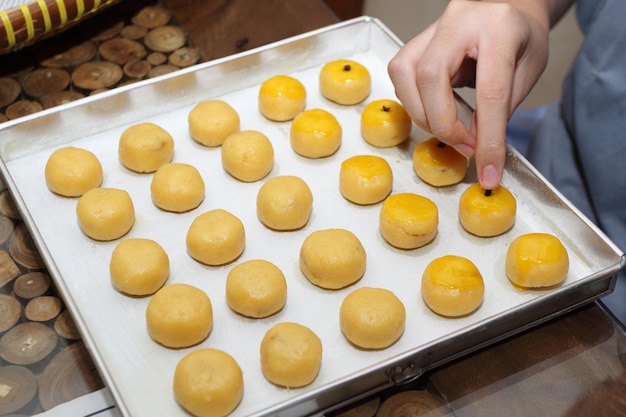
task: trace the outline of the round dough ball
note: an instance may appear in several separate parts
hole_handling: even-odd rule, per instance
[[[440,315],[448,317],[455,317],[467,315],[475,311],[482,303],[485,289],[482,275],[476,266],[469,259],[459,256],[447,255],[436,259],[429,263],[423,273],[421,287],[422,298],[430,309]]]
[[[62,196],[69,197],[78,197],[83,195],[86,191],[100,186],[103,179],[103,170],[100,162],[96,156],[91,152],[85,149],[74,147],[66,147],[54,151],[50,156],[45,167],[45,178],[47,186],[51,191]]]
[[[140,238],[131,238],[121,241],[113,250],[109,266],[112,283],[120,292],[134,296],[143,296],[152,294],[162,287],[168,278],[170,270],[169,257],[163,248],[154,240]]]
[[[335,153],[341,145],[342,137],[342,127],[334,116],[326,110],[320,109],[310,109],[299,113],[293,120],[290,130],[290,139],[293,150],[300,155],[311,159],[327,157]]]
[[[258,101],[260,112],[268,119],[281,122],[291,120],[305,108],[306,100],[306,90],[303,84],[298,80],[292,77],[285,75],[278,75],[268,79],[262,83],[259,92]]]
[[[516,214],[516,198],[502,185],[492,190],[485,190],[477,183],[470,186],[462,193],[459,203],[459,219],[461,224],[466,231],[480,237],[490,237],[499,235],[504,233],[511,229],[515,222]]]
[[[319,78],[320,91],[325,98],[342,105],[352,105],[362,102],[370,94],[371,88],[371,79],[370,74],[366,67],[359,63],[352,60],[340,59],[325,64],[320,71]]]
[[[192,415],[196,417],[225,417],[234,411],[242,400],[244,392],[244,384],[242,371],[236,360],[229,354],[221,350],[210,348],[204,348],[190,352],[179,361],[175,369],[173,380],[174,397],[181,406]]]
[[[128,128],[121,134],[118,145],[118,153],[120,161],[126,168],[139,173],[148,173],[156,171],[160,166],[171,161],[174,154],[174,141],[172,136],[163,128],[153,123],[139,123]]]
[[[309,328],[298,323],[284,322],[277,324],[268,330],[264,336],[260,346],[261,366],[264,376],[275,385],[291,388],[296,388],[308,385],[314,381],[320,371],[322,356],[322,343],[318,336]]]
[[[247,130],[234,133],[227,137],[222,145],[221,154],[222,164],[225,171],[238,180],[245,182],[255,182],[267,176],[272,170],[274,163],[274,152],[272,144],[268,138],[263,133],[253,130]]]
[[[238,313],[245,316],[255,318],[262,318],[270,316],[281,310],[285,304],[287,295],[287,283],[284,275],[280,269],[272,263],[261,259],[245,261],[236,266],[228,273],[226,281],[226,299],[229,306]]]
[[[198,344],[207,338],[213,326],[213,314],[211,301],[205,292],[196,287],[186,284],[170,284],[159,289],[151,298],[146,309],[146,319],[148,332],[152,339],[164,346],[171,348],[184,348]]]
[[[170,162],[159,167],[153,176],[150,187],[152,200],[154,204],[162,210],[179,213],[189,211],[198,207],[204,199],[205,195],[205,184],[199,172],[194,166],[187,164]]]
[[[514,285],[524,288],[538,288],[554,286],[560,284],[566,279],[569,267],[569,258],[567,250],[562,243],[556,236],[545,233],[529,233],[517,237],[510,243],[506,256],[506,275]]]
[[[413,158],[413,166],[416,173],[421,180],[433,186],[447,186],[459,183],[463,180],[466,174],[468,162],[467,158],[459,153],[452,147],[447,145],[433,137],[417,144],[414,149]]]
[[[313,284],[326,289],[340,289],[357,282],[364,274],[366,266],[366,252],[357,236],[345,229],[326,229],[316,231],[307,236],[301,247],[299,259],[300,269],[308,280]]]
[[[340,170],[340,191],[344,198],[354,203],[364,205],[374,204],[383,200],[388,196],[392,189],[393,179],[393,174],[390,166],[386,160],[381,157],[372,155],[358,155],[349,158],[342,162]]]
[[[387,99],[373,101],[366,106],[361,115],[361,133],[366,142],[374,146],[383,148],[396,146],[407,140],[411,132],[412,126],[412,120],[401,104],[393,100]]]
[[[379,218],[379,225],[382,236],[392,246],[403,249],[415,249],[430,243],[438,233],[438,207],[433,201],[423,196],[411,193],[401,193],[388,196],[381,207]]]
[[[226,210],[220,209],[215,209],[206,212],[195,218],[189,228],[186,237],[186,244],[188,252],[192,258],[204,264],[214,266],[226,264],[236,259],[242,254],[245,247],[245,233],[244,226],[240,219]]]
[[[109,241],[117,239],[125,235],[133,226],[135,219],[135,212],[133,203],[131,198],[127,191],[114,188],[92,188],[79,198],[76,208],[76,212],[79,224],[83,232],[89,237],[95,240],[102,241]]]
[[[362,287],[348,294],[343,301],[340,308],[340,326],[343,334],[352,344],[365,349],[384,349],[395,343],[402,335],[405,329],[406,313],[404,305],[394,293],[386,289],[366,287]]]
[[[257,214],[261,222],[266,226],[272,229],[285,231],[300,229],[306,225],[310,217],[312,211],[313,195],[307,183],[299,177],[295,176],[284,175],[272,178],[265,182],[258,191],[256,203],[257,207]]]
[[[188,116],[188,121],[190,133],[193,139],[204,146],[213,147],[220,146],[228,136],[240,130],[240,119],[238,114],[227,102],[220,100],[209,100],[198,103],[190,112]]]

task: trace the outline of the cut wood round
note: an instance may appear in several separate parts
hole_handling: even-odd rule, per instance
[[[46,48],[46,50],[52,49],[53,54],[48,53],[40,58],[40,64],[45,67],[54,68],[65,68],[74,67],[92,60],[96,56],[97,48],[94,42],[90,41],[86,41],[79,44],[67,48],[66,43],[61,43],[58,48]]]
[[[147,6],[143,8],[131,18],[131,22],[135,25],[150,29],[166,25],[171,19],[171,12],[164,7],[157,5],[152,6]]]
[[[77,87],[88,90],[92,90],[110,87],[116,84],[122,79],[123,75],[122,69],[117,65],[110,62],[103,61],[99,62],[91,62],[83,64],[76,68],[72,74],[72,81]]]
[[[42,105],[38,101],[24,100],[17,100],[6,108],[5,114],[8,119],[12,120],[32,114],[39,112],[43,109]]]
[[[4,250],[0,250],[0,288],[1,288],[8,284],[20,274],[20,270],[19,268],[9,254]]]
[[[26,75],[22,82],[23,89],[26,94],[34,98],[39,98],[52,93],[62,91],[69,85],[70,77],[69,73],[63,69],[59,68],[41,68],[33,71]]]
[[[4,334],[0,339],[0,356],[6,361],[15,365],[29,365],[37,363],[48,356],[56,347],[58,343],[58,336],[54,330],[43,324],[35,322],[24,322],[15,326]]]
[[[104,59],[122,66],[129,61],[144,58],[147,54],[145,47],[140,43],[134,40],[123,38],[114,38],[101,44],[99,48],[100,56]]]
[[[152,65],[152,66],[156,66],[166,63],[168,58],[167,55],[161,52],[152,52],[146,57],[146,61]]]
[[[137,60],[132,60],[126,63],[123,68],[124,74],[128,77],[134,79],[140,79],[146,77],[149,72],[152,68],[151,64],[144,60],[135,59]]]
[[[137,25],[127,25],[122,29],[121,34],[122,37],[133,40],[138,40],[143,38],[147,33],[148,29],[144,27],[141,27]]]
[[[449,415],[446,403],[441,399],[428,391],[422,390],[409,390],[395,394],[383,401],[377,413],[377,417],[408,417],[426,415],[432,417],[447,416]]]
[[[13,79],[8,77],[0,77],[0,109],[14,102],[19,96],[21,92],[21,87],[19,83]]]
[[[21,219],[21,215],[9,191],[5,190],[0,193],[0,213],[12,219]]]
[[[333,416],[335,417],[374,417],[376,414],[380,404],[380,398],[377,397],[355,405],[354,405],[345,411],[339,413]]]
[[[167,25],[155,28],[148,32],[144,39],[144,41],[147,47],[154,51],[169,53],[184,46],[186,42],[185,32],[181,28],[176,26]]]
[[[122,30],[125,25],[124,21],[111,21],[108,25],[98,26],[99,31],[96,33],[91,35],[91,39],[95,41],[103,41],[111,39],[120,34]],[[99,28],[102,27],[102,29]]]
[[[25,300],[29,300],[44,295],[50,288],[51,284],[51,280],[48,274],[40,271],[36,271],[20,275],[15,281],[13,285],[13,291],[16,296]]]
[[[17,225],[9,239],[9,252],[12,258],[23,267],[33,270],[44,269],[45,265],[37,248],[25,224],[23,223]]]
[[[176,50],[169,55],[169,63],[178,67],[184,68],[195,64],[199,61],[200,57],[200,52],[198,48],[188,47],[184,47]]]
[[[0,368],[0,415],[4,415],[18,411],[27,405],[36,395],[38,386],[37,377],[28,368],[21,366],[10,365]]]
[[[81,335],[71,315],[67,309],[59,314],[54,323],[54,329],[59,335],[65,339],[70,340],[77,340],[81,339]]]
[[[6,115],[4,113],[0,112],[0,123],[2,123],[8,121],[8,119]]]
[[[62,307],[62,302],[58,297],[52,296],[40,296],[32,299],[28,302],[25,308],[25,317],[29,320],[35,322],[46,322],[55,319],[60,314]]]
[[[64,104],[83,98],[85,95],[79,92],[70,90],[66,90],[55,93],[50,94],[42,98],[41,99],[44,109],[50,108]]]
[[[173,65],[167,64],[163,64],[165,65],[160,65],[152,68],[149,73],[147,77],[152,78],[162,75],[170,73],[178,70],[181,69]]]
[[[15,298],[11,296],[4,294],[0,294],[0,333],[4,332],[8,330],[17,324],[21,316],[22,310],[21,303]]]
[[[0,244],[5,243],[13,231],[14,229],[14,224],[12,220],[8,217],[4,215],[0,214]]]

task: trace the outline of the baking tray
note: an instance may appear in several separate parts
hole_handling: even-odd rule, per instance
[[[463,231],[456,218],[459,194],[476,179],[471,165],[464,183],[439,189],[423,184],[413,173],[411,157],[414,144],[429,136],[415,127],[408,142],[392,149],[377,149],[366,144],[360,136],[360,113],[369,101],[395,97],[385,65],[402,44],[378,19],[362,17],[250,51],[76,101],[0,126],[0,152],[3,180],[13,194],[37,245],[123,415],[127,416],[186,415],[174,401],[171,385],[176,362],[193,349],[212,346],[232,354],[244,370],[245,397],[232,416],[320,415],[375,391],[414,380],[426,370],[570,310],[610,292],[625,257],[607,237],[577,211],[514,150],[509,148],[503,182],[518,199],[518,217],[512,230],[496,238],[477,238]],[[171,259],[170,283],[183,282],[201,287],[213,301],[214,327],[208,339],[196,347],[173,351],[151,341],[145,327],[145,308],[150,298],[130,298],[116,292],[109,281],[108,262],[116,242],[93,242],[79,230],[74,212],[77,200],[54,195],[46,188],[43,172],[51,151],[69,145],[90,149],[101,159],[105,174],[103,186],[127,189],[133,198],[138,219],[127,237],[148,237],[162,244]],[[278,232],[268,230],[256,219],[255,196],[263,182],[241,183],[228,176],[221,167],[219,148],[204,148],[190,140],[186,116],[196,102],[221,97],[240,113],[242,129],[257,129],[272,139],[277,163],[270,175],[296,174],[306,180],[315,195],[311,221],[300,231]],[[407,251],[392,248],[383,241],[377,228],[380,205],[356,206],[342,198],[337,187],[340,162],[355,154],[379,154],[391,164],[394,174],[394,193],[413,192],[429,197],[439,206],[440,224],[436,240],[423,248]],[[176,161],[194,164],[202,173],[208,190],[201,207],[184,214],[163,213],[152,204],[149,191],[150,175],[134,174],[121,167],[117,157],[117,142],[122,131],[133,123],[154,121],[174,135]],[[312,161],[298,156],[289,148],[289,124],[266,121],[257,111],[258,86],[269,76],[287,73],[301,80],[308,90],[307,108],[322,107],[335,115],[343,127],[343,144],[332,157]],[[349,344],[339,331],[338,314],[340,303],[348,293],[360,286],[385,287],[399,296],[407,310],[406,331],[392,347],[377,351],[359,350]],[[297,321],[317,332],[324,346],[322,368],[316,380],[308,388],[282,389],[267,382],[261,373],[258,346],[266,330],[281,321]],[[298,269],[298,252],[303,239],[315,230],[335,227],[351,230],[360,238],[368,254],[366,274],[356,285],[334,292],[311,286]],[[469,257],[483,273],[486,289],[483,306],[471,316],[448,320],[432,313],[422,302],[419,290],[422,271],[430,260],[449,253]],[[563,241],[572,259],[569,274],[562,286],[544,291],[521,291],[511,286],[504,273],[504,257],[509,242],[521,233],[542,231],[555,234]],[[288,301],[282,312],[259,321],[241,317],[228,309],[224,299],[224,280],[232,265],[258,257],[272,261],[282,269],[288,279]],[[229,210],[245,223],[247,239],[245,253],[231,265],[210,268],[194,261],[186,254],[184,235],[194,217],[215,207]],[[351,58],[369,67],[373,81],[371,96],[358,106],[341,106],[324,100],[318,90],[317,77],[322,64],[337,58]],[[470,109],[459,99],[459,112],[468,119]]]

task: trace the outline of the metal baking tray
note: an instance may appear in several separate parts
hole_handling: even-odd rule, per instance
[[[463,231],[456,216],[459,195],[475,178],[472,165],[463,184],[437,189],[421,182],[412,171],[412,146],[429,136],[415,127],[408,142],[392,149],[377,149],[366,144],[360,135],[360,112],[370,100],[395,97],[385,65],[402,44],[378,19],[362,17],[243,53],[76,101],[0,126],[0,152],[3,180],[13,195],[54,280],[74,316],[89,349],[123,416],[186,415],[173,399],[172,378],[177,360],[195,348],[216,347],[232,354],[244,370],[244,398],[232,416],[317,415],[376,391],[416,379],[426,370],[582,305],[611,291],[625,257],[607,237],[577,211],[514,150],[510,148],[503,182],[518,199],[518,217],[512,230],[496,238],[477,238]],[[206,341],[192,348],[171,350],[152,342],[145,328],[145,308],[150,298],[130,298],[115,292],[109,280],[108,261],[117,242],[94,242],[80,232],[75,215],[76,199],[57,197],[46,188],[43,168],[52,150],[69,145],[90,149],[101,159],[105,174],[103,186],[123,188],[131,192],[138,219],[127,237],[146,237],[156,240],[167,250],[172,266],[168,283],[185,282],[204,289],[213,302],[214,328]],[[315,194],[312,219],[302,230],[281,233],[268,230],[256,219],[255,194],[263,182],[241,183],[228,176],[221,167],[219,148],[205,148],[193,142],[188,133],[187,114],[197,102],[214,98],[226,100],[240,113],[242,129],[257,129],[272,139],[277,162],[270,176],[293,174],[304,178]],[[192,260],[185,251],[185,233],[194,217],[212,208],[223,208],[238,216],[246,226],[247,244],[244,254],[234,264],[257,257],[269,260],[281,267],[289,282],[286,308],[268,319],[256,320],[240,317],[228,308],[224,299],[224,280],[231,266],[207,267]],[[431,198],[440,208],[440,227],[435,241],[423,248],[409,251],[393,249],[382,240],[377,227],[380,205],[356,206],[342,198],[337,187],[340,162],[355,154],[375,153],[387,159],[394,172],[394,192],[414,192]],[[204,177],[207,189],[203,205],[187,214],[163,213],[152,204],[149,191],[150,176],[125,171],[117,159],[117,142],[122,131],[133,123],[154,121],[171,133],[175,140],[175,161],[194,164]],[[322,107],[335,115],[343,127],[343,143],[337,154],[315,161],[297,156],[289,146],[289,122],[277,123],[263,119],[257,108],[258,87],[266,78],[278,74],[289,74],[301,80],[308,90],[307,108]],[[338,323],[339,304],[348,293],[360,286],[386,287],[400,297],[407,310],[406,329],[401,339],[389,348],[377,351],[358,350],[343,338]],[[266,330],[281,321],[297,321],[318,333],[324,346],[322,368],[315,382],[302,389],[282,389],[267,382],[260,371],[259,344]],[[298,249],[309,232],[330,227],[344,227],[359,236],[368,254],[366,275],[357,283],[343,290],[329,291],[312,286],[298,268]],[[467,317],[448,319],[433,314],[423,303],[419,292],[421,273],[429,261],[446,253],[469,257],[482,272],[486,285],[485,301],[478,311]],[[508,281],[503,270],[507,245],[519,234],[539,231],[556,234],[568,248],[572,264],[566,282],[557,288],[540,291],[518,291]],[[318,74],[322,64],[337,58],[351,58],[369,67],[373,81],[371,96],[358,106],[341,106],[324,100],[318,90]],[[459,98],[459,112],[469,118],[469,108]]]

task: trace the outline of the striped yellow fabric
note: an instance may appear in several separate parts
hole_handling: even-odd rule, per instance
[[[35,35],[35,31],[33,21],[33,19],[29,9],[27,5],[21,5],[20,8],[23,14],[27,30],[27,40],[31,40],[33,39]]]
[[[47,32],[51,30],[51,21],[50,12],[46,3],[45,0],[37,0],[37,2],[42,13],[43,18],[44,20],[44,24],[45,32]]]
[[[6,32],[7,38],[8,47],[11,48],[16,45],[16,40],[15,35],[11,21],[8,15],[8,13],[4,12],[0,12],[0,19],[2,22]]]
[[[67,11],[65,7],[65,2],[62,0],[56,0],[56,2],[59,12],[60,19],[61,21],[59,25],[59,27],[64,27],[67,22]]]

